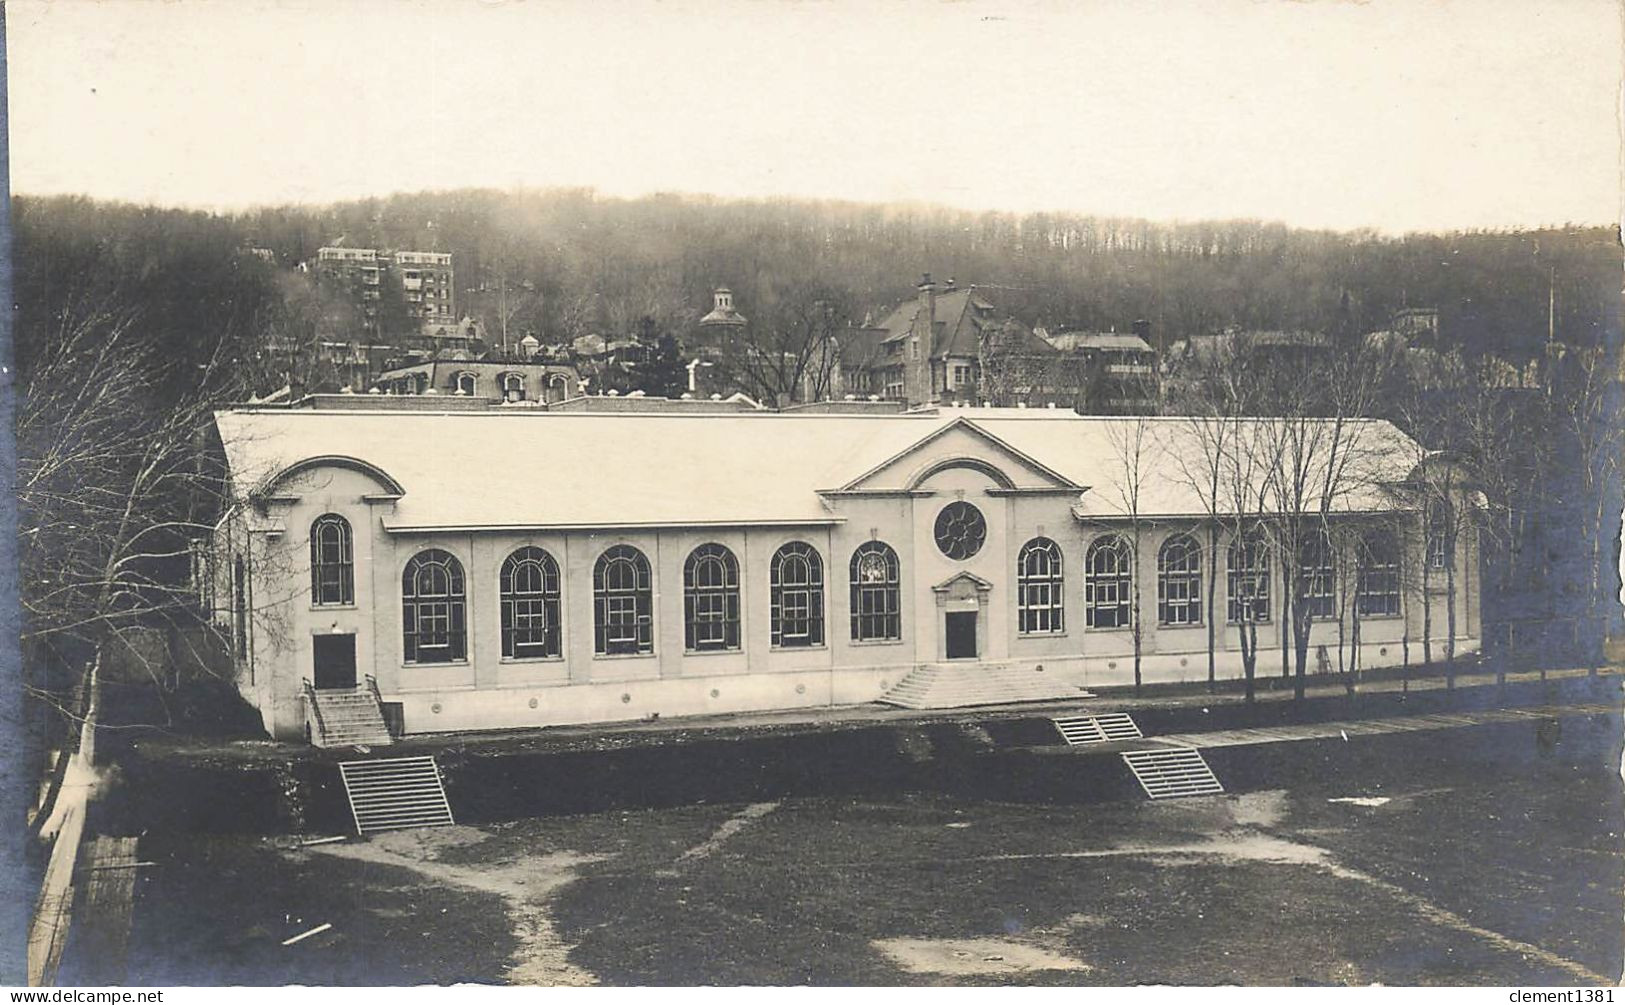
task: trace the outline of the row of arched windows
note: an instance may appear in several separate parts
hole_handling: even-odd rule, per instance
[[[1108,534],[1092,541],[1085,558],[1085,614],[1087,628],[1120,629],[1130,624],[1133,596],[1132,547],[1127,537]],[[1157,622],[1163,626],[1200,625],[1203,621],[1203,552],[1191,535],[1174,534],[1161,543],[1157,560]],[[1389,528],[1364,533],[1357,546],[1356,611],[1362,617],[1396,616],[1401,612],[1400,548],[1397,535]],[[1226,620],[1230,623],[1267,623],[1270,619],[1271,567],[1269,546],[1260,536],[1238,538],[1228,546]],[[1042,538],[1024,547],[1020,561],[1022,576],[1020,628],[1023,632],[1060,631],[1061,610],[1057,599],[1062,585],[1059,550]],[[1310,536],[1300,547],[1297,568],[1310,616],[1318,620],[1337,617],[1335,553],[1325,532]]]
[[[461,563],[448,552],[431,548],[412,557],[402,574],[403,642],[406,663],[452,662],[466,658],[466,585]],[[549,658],[561,655],[561,574],[556,560],[542,548],[527,545],[506,557],[499,572],[499,598],[502,656],[511,659]],[[639,655],[653,652],[653,579],[648,558],[634,546],[614,545],[601,553],[593,567],[594,647],[599,655]],[[709,542],[692,550],[683,570],[685,649],[694,653],[741,649],[741,580],[738,560],[727,546]],[[825,642],[824,571],[821,556],[811,545],[796,540],[779,548],[770,562],[770,624],[772,645],[782,648],[820,646]],[[902,637],[900,564],[896,552],[884,542],[870,540],[854,551],[849,564],[850,636],[853,641],[896,641]],[[1028,540],[1017,555],[1017,628],[1024,635],[1064,633],[1065,574],[1061,547],[1049,538]],[[1134,569],[1129,538],[1111,533],[1091,541],[1084,558],[1085,627],[1116,630],[1131,625]],[[1159,546],[1157,569],[1157,623],[1167,626],[1201,625],[1203,618],[1203,551],[1192,536],[1175,533]],[[310,540],[312,602],[318,606],[354,603],[351,529],[343,517],[328,513],[314,521]],[[1266,623],[1270,620],[1271,566],[1269,545],[1255,536],[1229,544],[1226,621]],[[1388,616],[1400,613],[1399,543],[1387,530],[1366,534],[1360,545],[1355,607],[1361,616]],[[1299,568],[1312,618],[1335,618],[1335,572],[1329,539],[1320,534],[1303,544]]]
[[[1116,628],[1128,626],[1132,601],[1132,550],[1127,537],[1109,534],[1092,542],[1086,556],[1086,622],[1090,628]],[[1158,624],[1165,626],[1200,625],[1203,620],[1202,591],[1202,548],[1190,535],[1176,534],[1166,539],[1158,550],[1157,569]],[[1230,623],[1267,623],[1270,619],[1271,555],[1269,546],[1259,535],[1234,539],[1227,549],[1226,620]],[[1392,529],[1375,529],[1361,536],[1357,545],[1356,610],[1361,617],[1397,616],[1401,611],[1400,544]],[[1325,531],[1310,535],[1300,546],[1297,570],[1311,619],[1337,618],[1335,553]]]
[[[448,552],[431,548],[411,557],[402,575],[402,646],[407,663],[453,662],[466,658],[466,582],[460,561]],[[561,653],[561,578],[557,561],[542,548],[528,546],[511,553],[500,566],[499,587],[502,656],[511,659],[558,657]],[[653,584],[650,564],[642,552],[629,545],[614,545],[598,557],[593,569],[595,652],[601,655],[637,655],[653,652]],[[738,561],[730,549],[715,542],[694,548],[684,563],[685,649],[698,652],[741,649],[741,584]],[[770,566],[771,639],[775,647],[821,646],[825,639],[823,559],[811,545],[798,541],[785,544],[774,554]],[[900,566],[895,550],[878,540],[859,547],[851,559],[852,637],[857,642],[901,639]],[[310,534],[312,601],[316,606],[353,604],[353,561],[350,523],[330,513],[315,520]]]

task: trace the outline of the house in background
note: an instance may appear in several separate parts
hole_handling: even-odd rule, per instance
[[[953,278],[939,287],[927,273],[917,287],[918,296],[887,313],[872,329],[880,332],[876,345],[868,350],[862,377],[851,378],[880,396],[918,406],[975,398],[974,391],[981,375],[984,343],[994,335],[1014,343],[1015,352],[1049,352],[1049,348],[1018,321],[1000,316],[993,304],[970,287],[959,287]]]
[[[1054,335],[1040,330],[1039,334],[1060,357],[1051,365],[1066,377],[1055,382],[1057,395],[1070,391],[1074,396],[1071,407],[1084,414],[1111,415],[1155,415],[1160,403],[1159,354],[1150,342],[1150,322],[1139,320],[1134,322],[1130,333],[1087,331],[1060,329]]]
[[[1157,354],[1148,341],[1149,323],[1137,321],[1134,335],[1067,331],[1050,336],[1001,311],[973,286],[961,287],[952,279],[940,286],[927,274],[919,286],[917,298],[891,311],[876,325],[848,329],[841,341],[842,372],[848,393],[877,395],[915,407],[957,403],[1066,408],[1086,414],[1155,414],[1157,404]]]

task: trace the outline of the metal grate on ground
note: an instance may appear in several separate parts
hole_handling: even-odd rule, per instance
[[[1051,719],[1060,734],[1069,745],[1082,745],[1121,740],[1139,739],[1144,735],[1129,714],[1120,712],[1088,716],[1055,717]]]
[[[1123,752],[1122,757],[1149,798],[1155,800],[1203,795],[1222,794],[1224,789],[1199,751],[1191,748],[1158,749]]]
[[[358,834],[395,829],[451,825],[454,821],[437,766],[432,756],[412,757],[341,762],[339,767]]]

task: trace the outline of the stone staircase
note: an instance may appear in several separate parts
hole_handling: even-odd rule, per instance
[[[914,669],[879,699],[881,703],[911,709],[949,708],[1086,698],[1094,696],[1058,674],[1035,669],[1032,664],[968,662],[924,664]]]
[[[315,689],[306,685],[306,702],[314,708],[310,718],[312,743],[317,747],[379,746],[392,744],[392,739],[383,716],[378,694],[369,683],[351,690]]]

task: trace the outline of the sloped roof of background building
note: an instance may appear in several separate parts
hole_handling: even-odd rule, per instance
[[[839,488],[956,422],[965,422],[1088,490],[1080,497],[1079,514],[1107,518],[1123,515],[1118,443],[1137,420],[1079,416],[1065,411],[973,408],[886,416],[812,414],[664,415],[660,414],[327,412],[248,409],[218,412],[216,419],[238,493],[246,495],[297,462],[320,457],[351,457],[371,464],[396,479],[405,491],[387,525],[395,528],[552,527],[825,522],[836,517],[823,503],[819,491]],[[1180,466],[1198,458],[1195,433],[1184,419],[1152,419],[1147,421],[1140,511],[1143,516],[1201,514],[1207,509]],[[1385,421],[1363,420],[1354,424],[1364,443],[1362,489],[1336,502],[1339,509],[1372,509],[1383,505],[1376,482],[1395,482],[1407,477],[1418,456],[1414,443]]]
[[[992,311],[996,308],[972,286],[939,292],[936,297],[935,317],[937,328],[932,354],[935,359],[950,355],[977,356],[980,349],[980,332],[985,327],[997,327],[1012,319],[990,315],[985,319],[979,316],[978,311]],[[917,297],[900,305],[892,311],[876,326],[888,332],[882,342],[891,342],[907,337],[920,311],[921,305]],[[1021,339],[1018,352],[1050,354],[1054,351],[1051,346],[1018,321]]]
[[[933,355],[941,356],[966,340],[967,336],[974,348],[977,325],[976,311],[971,310],[972,305],[985,310],[991,310],[993,305],[974,293],[974,289],[966,287],[936,294],[935,321],[938,326]],[[905,302],[888,314],[877,327],[887,330],[886,343],[908,336],[922,306],[917,298]]]
[[[1148,353],[1152,347],[1139,335],[1110,332],[1058,332],[1044,337],[1044,341],[1057,350],[1066,351],[1088,348],[1134,350]]]

